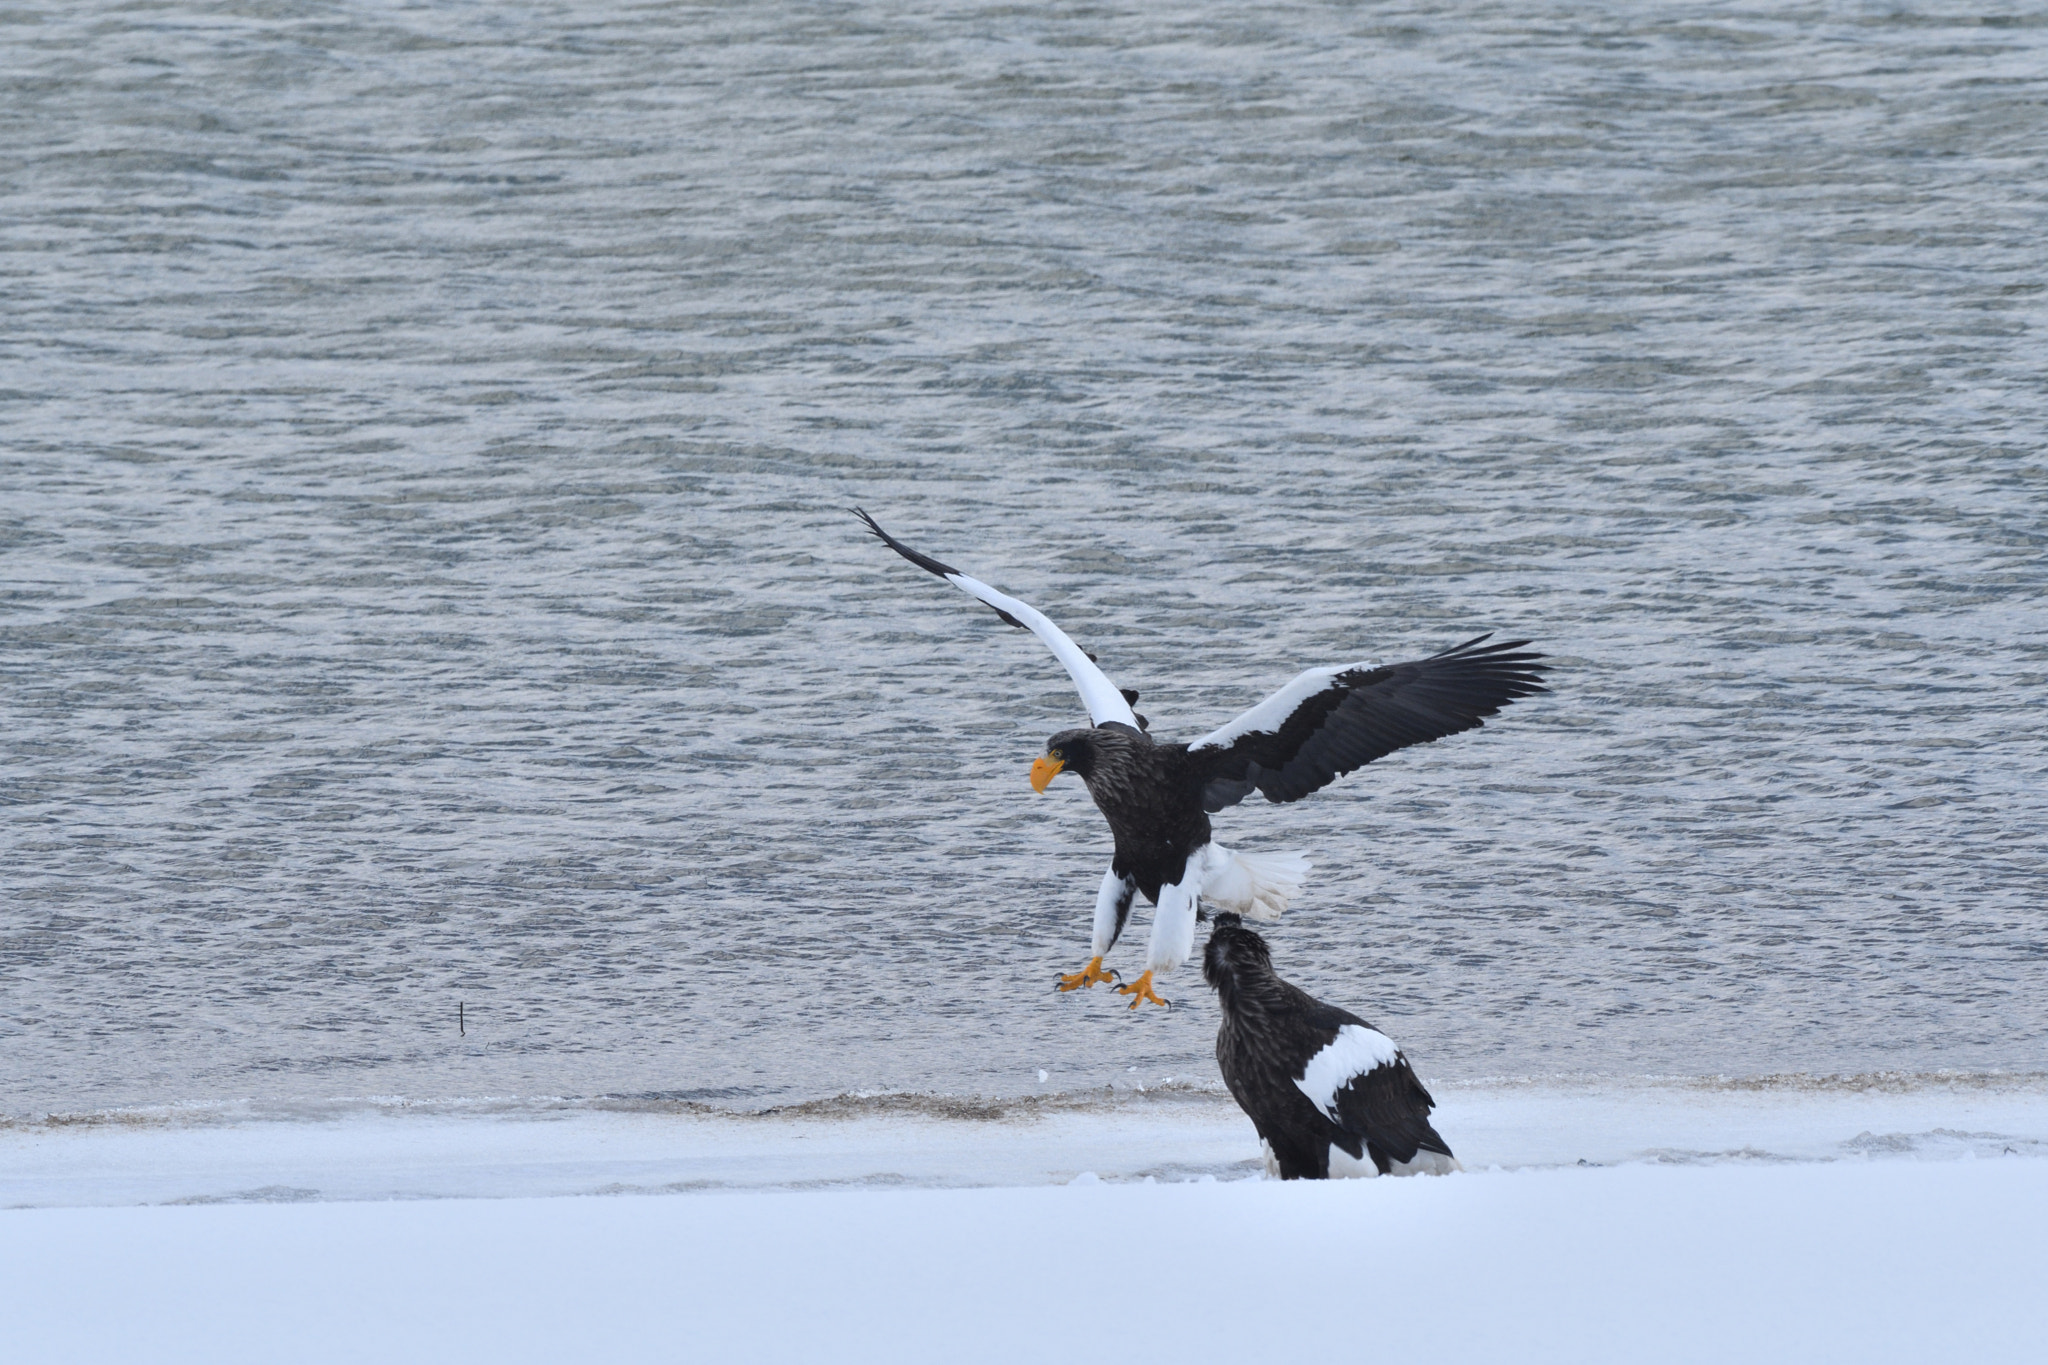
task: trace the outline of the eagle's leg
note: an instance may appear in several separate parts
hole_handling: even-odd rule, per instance
[[[1095,984],[1120,979],[1113,969],[1103,969],[1101,956],[1097,954],[1079,972],[1059,975],[1055,990],[1063,992],[1090,987]]]
[[[1181,882],[1161,887],[1154,917],[1146,971],[1137,981],[1116,987],[1119,992],[1132,995],[1131,1009],[1147,1001],[1162,1005],[1171,1004],[1152,991],[1154,973],[1163,976],[1178,968],[1192,952],[1199,894],[1203,879],[1204,858],[1200,850],[1185,863]]]
[[[1133,995],[1130,1008],[1134,1010],[1141,1004],[1148,1001],[1161,1006],[1170,1006],[1171,1002],[1157,995],[1153,989],[1153,970],[1148,970],[1136,980],[1130,983],[1118,985],[1114,989],[1119,992]]]
[[[1113,867],[1105,873],[1099,892],[1093,922],[1092,959],[1080,972],[1061,975],[1055,988],[1062,992],[1090,987],[1097,983],[1116,979],[1118,974],[1102,967],[1102,959],[1118,939],[1127,919],[1137,887],[1135,880],[1121,876]]]

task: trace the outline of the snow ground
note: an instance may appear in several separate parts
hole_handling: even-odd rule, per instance
[[[0,1360],[40,1361],[1025,1360],[1082,1348],[1201,1360],[1273,1360],[1309,1350],[1351,1358],[1409,1349],[1436,1361],[2041,1361],[2048,1350],[2048,1095],[2037,1086],[1788,1091],[1643,1086],[1439,1088],[1441,1128],[1472,1169],[1449,1179],[1286,1185],[1258,1179],[1250,1127],[1225,1100],[1181,1092],[974,1119],[860,1103],[761,1118],[501,1105],[353,1106],[292,1116],[185,1110],[0,1129]],[[543,1197],[690,1190],[715,1193],[653,1198]]]
[[[141,1110],[0,1129],[0,1207],[544,1196],[846,1186],[976,1186],[1060,1184],[1087,1170],[1106,1180],[1244,1178],[1259,1170],[1251,1125],[1226,1095],[1158,1089],[1101,1100],[1019,1101],[991,1111],[937,1100],[852,1101],[756,1116],[485,1101],[431,1105],[356,1102],[261,1113],[238,1107]],[[1677,1084],[1435,1086],[1437,1125],[1470,1170],[1654,1161],[1665,1164],[1834,1160],[1870,1156],[2048,1156],[2048,1084],[1979,1082],[1901,1087],[1756,1089]]]

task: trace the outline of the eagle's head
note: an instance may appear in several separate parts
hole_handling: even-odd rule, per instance
[[[1115,738],[1099,730],[1078,728],[1055,733],[1047,742],[1046,753],[1034,761],[1030,771],[1030,782],[1036,792],[1043,793],[1054,778],[1062,772],[1072,770],[1086,782],[1094,775],[1103,756],[1105,743]]]
[[[1203,955],[1203,972],[1205,981],[1224,995],[1226,1009],[1237,987],[1248,982],[1270,976],[1272,972],[1269,947],[1262,936],[1244,926],[1240,914],[1224,911],[1213,918],[1213,927]]]

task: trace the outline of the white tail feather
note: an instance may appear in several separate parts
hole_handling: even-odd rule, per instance
[[[1390,1163],[1390,1174],[1397,1176],[1430,1175],[1440,1176],[1463,1171],[1463,1165],[1455,1158],[1447,1154],[1418,1149],[1410,1162],[1394,1161]]]
[[[1285,911],[1298,892],[1312,865],[1304,855],[1293,851],[1242,853],[1212,843],[1203,849],[1204,875],[1201,891],[1202,900],[1215,910],[1234,912],[1254,920],[1272,920]]]

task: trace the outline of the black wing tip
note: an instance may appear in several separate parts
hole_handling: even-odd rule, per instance
[[[872,516],[856,506],[853,511],[867,526],[870,532],[903,558],[936,576],[949,579],[953,576],[964,576],[955,568],[909,547],[886,532]],[[996,615],[1007,624],[1018,629],[1030,629],[1026,624],[1000,608],[990,606]]]
[[[936,576],[945,577],[960,573],[956,569],[909,547],[885,531],[873,517],[860,507],[854,507],[853,511],[866,525],[870,532],[903,558]]]
[[[1487,644],[1495,632],[1486,632],[1428,657],[1430,662],[1440,661],[1479,664],[1512,689],[1510,698],[1550,692],[1541,680],[1543,675],[1555,667],[1544,653],[1525,650],[1534,641],[1528,638],[1516,639]]]
[[[1478,648],[1493,638],[1494,632],[1487,632],[1440,651],[1428,657],[1432,659],[1459,658],[1475,658],[1496,659],[1511,652],[1522,650],[1534,641],[1530,638],[1525,638],[1501,641]],[[1547,657],[1539,653],[1530,653],[1523,656],[1533,661]]]
[[[892,540],[875,519],[861,507],[856,506],[850,510],[861,519],[872,534],[886,543]]]

